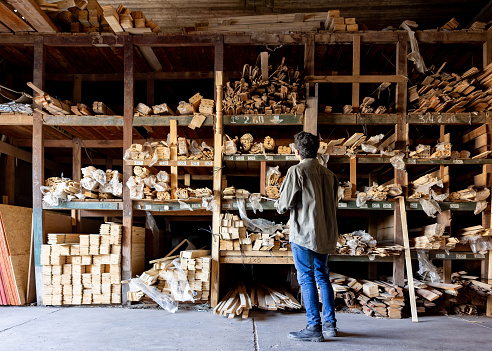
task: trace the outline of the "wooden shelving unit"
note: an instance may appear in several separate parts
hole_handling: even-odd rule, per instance
[[[235,202],[221,200],[223,164],[247,162],[260,163],[260,170],[268,162],[282,162],[289,164],[295,161],[291,155],[258,155],[222,156],[221,150],[224,127],[235,126],[242,127],[271,126],[300,128],[316,134],[319,127],[343,125],[351,126],[377,125],[394,126],[398,148],[408,144],[408,125],[434,125],[447,126],[491,123],[490,117],[484,113],[438,114],[407,114],[407,70],[408,34],[403,31],[368,31],[353,33],[308,33],[246,34],[142,35],[84,34],[0,35],[0,46],[16,48],[27,47],[32,49],[33,74],[32,82],[42,89],[48,79],[73,80],[75,86],[82,81],[115,80],[113,76],[85,74],[50,77],[46,74],[47,48],[117,48],[123,53],[123,69],[116,79],[123,82],[124,112],[122,116],[47,116],[35,111],[34,116],[18,115],[0,115],[0,125],[32,129],[32,141],[26,140],[17,146],[32,147],[32,170],[34,253],[38,303],[42,305],[42,289],[40,251],[43,240],[43,204],[39,187],[44,181],[44,169],[47,163],[44,158],[44,147],[60,147],[73,149],[72,167],[75,181],[82,165],[81,141],[87,147],[108,147],[126,149],[134,142],[133,127],[169,126],[173,124],[184,127],[190,123],[191,117],[170,117],[166,116],[134,117],[135,80],[147,80],[148,93],[153,95],[153,81],[161,79],[179,79],[177,72],[157,72],[150,75],[135,72],[135,46],[145,46],[153,48],[206,46],[214,49],[214,72],[190,72],[187,77],[215,79],[217,116],[207,116],[203,126],[214,127],[215,161],[167,161],[156,166],[183,167],[210,167],[213,171],[213,190],[221,210],[234,210]],[[230,46],[271,45],[296,45],[304,48],[304,62],[309,89],[307,110],[304,115],[221,116],[223,75],[234,76],[234,72],[224,72],[224,47]],[[380,115],[355,114],[318,114],[317,84],[330,83],[347,83],[352,85],[352,105],[357,109],[360,103],[359,86],[367,82],[396,82],[396,113]],[[61,205],[55,209],[75,211],[75,217],[90,210],[95,215],[104,216],[108,213],[122,217],[124,227],[123,238],[122,279],[131,279],[131,230],[134,214],[141,211],[170,214],[184,213],[179,203],[162,203],[146,201],[132,201],[125,185],[122,202],[72,202]],[[220,263],[293,264],[289,252],[254,252],[245,257],[234,252],[219,252],[217,238],[212,235],[212,307],[219,301],[219,267]],[[353,57],[352,74],[343,76],[316,76],[314,68],[315,60],[315,46],[352,45]],[[483,45],[484,67],[492,61],[492,32],[442,31],[416,31],[416,38],[421,43],[445,45],[474,43]],[[382,76],[361,74],[360,59],[360,44],[393,44],[396,55],[395,74]],[[122,138],[118,140],[64,140],[44,139],[45,133],[51,127],[105,127],[122,129]],[[476,259],[482,261],[482,276],[492,282],[492,259],[490,255],[452,252],[450,256],[444,256],[439,252],[431,252],[431,258],[450,260]],[[485,165],[492,163],[492,159],[476,160],[429,160],[405,159],[408,168],[414,165],[436,165],[440,166]],[[339,210],[378,210],[393,211],[398,223],[399,209],[395,201],[367,202],[367,208],[357,208],[354,201],[340,201]],[[357,157],[353,163],[346,157],[332,157],[330,163],[350,163],[355,181],[356,164],[370,164],[389,163],[388,157]],[[404,280],[404,262],[402,257],[377,258],[376,262],[393,262],[395,283],[402,285]],[[445,211],[469,211],[474,209],[474,203],[444,203],[440,204]],[[122,162],[125,183],[131,175],[133,165],[147,165],[146,160],[142,164],[133,162]],[[395,171],[394,180],[404,187],[408,184],[405,171]],[[331,256],[330,260],[368,261],[368,257]],[[395,226],[395,242],[402,244],[402,229]],[[489,210],[483,217],[483,226],[491,227],[491,214]],[[213,232],[218,233],[218,213],[212,213]],[[421,210],[418,203],[407,202],[406,210]],[[263,202],[264,209],[273,211],[273,203]],[[204,215],[197,202],[192,204],[200,215]],[[492,315],[492,298],[489,298],[488,312]],[[195,215],[187,210],[189,216]],[[153,103],[153,97],[147,99]]]

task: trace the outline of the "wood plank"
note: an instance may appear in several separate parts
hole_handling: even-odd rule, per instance
[[[7,0],[7,2],[11,4],[38,32],[43,33],[57,33],[57,27],[46,14],[44,11],[42,11],[38,4],[35,0]]]
[[[154,71],[162,71],[162,66],[152,48],[153,47],[145,46],[140,46],[139,49],[142,55],[147,62],[150,68]]]
[[[5,3],[0,2],[0,16],[1,20],[5,26],[9,27],[13,32],[25,32],[34,31],[34,29],[27,23],[23,20],[7,7]]]
[[[123,149],[127,150],[131,146],[133,138],[133,130],[132,126],[133,122],[134,94],[134,47],[132,37],[125,37],[124,50],[124,105],[123,128]],[[122,280],[126,280],[132,277],[131,267],[132,249],[132,229],[133,217],[132,202],[128,187],[124,187],[123,194],[123,227],[122,250]],[[124,163],[123,168],[123,174],[125,184],[132,175],[132,167]],[[127,298],[128,284],[122,285],[122,302],[126,304]]]
[[[353,35],[353,52],[352,75],[360,75],[360,45],[361,37],[358,35]],[[352,106],[355,112],[359,112],[360,100],[359,92],[360,90],[360,83],[352,83]]]

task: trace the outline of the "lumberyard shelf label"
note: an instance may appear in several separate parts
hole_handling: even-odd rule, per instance
[[[392,207],[392,205],[387,203],[385,204],[383,204],[383,208],[391,209]]]
[[[436,254],[436,259],[445,259],[446,255],[444,254],[443,254],[440,253]]]
[[[201,204],[199,203],[195,203],[191,204],[191,207],[195,209],[199,209],[201,208]]]
[[[293,156],[286,156],[286,160],[297,160],[297,158],[294,154]]]
[[[232,156],[224,156],[224,160],[229,161],[231,161],[235,158]]]
[[[236,159],[236,161],[244,161],[244,156],[237,156]]]
[[[247,160],[248,158],[248,161],[255,161],[256,160],[256,156],[248,156]]]
[[[464,259],[468,258],[466,256],[466,254],[456,254],[456,259]]]
[[[444,115],[446,116],[438,115],[437,116],[430,114],[426,114],[428,115],[419,115],[418,122],[424,124],[440,124],[455,123],[457,122],[456,117],[455,115]]]
[[[348,206],[348,204],[346,203],[340,202],[338,205],[339,208],[347,208]]]
[[[223,204],[223,208],[226,209],[231,209],[231,204]]]
[[[474,256],[474,258],[485,258],[485,255],[483,254],[475,253]]]
[[[199,166],[200,164],[200,162],[198,161],[191,161],[191,166]]]
[[[463,160],[453,160],[453,164],[463,164]]]
[[[418,208],[418,204],[416,203],[410,203],[410,208],[414,208],[414,209]]]
[[[142,161],[134,161],[134,165],[142,165],[145,163]]]
[[[372,208],[380,208],[380,204],[378,203],[372,203]]]
[[[213,166],[213,162],[211,161],[205,161],[205,166]]]
[[[265,157],[267,161],[273,161],[274,159],[274,157],[272,156],[267,156]]]
[[[460,207],[460,205],[458,204],[450,204],[450,209],[459,209]]]
[[[169,162],[167,161],[160,161],[159,160],[158,165],[163,166],[168,166],[169,164]]]
[[[178,161],[177,164],[179,166],[186,166],[186,161]]]

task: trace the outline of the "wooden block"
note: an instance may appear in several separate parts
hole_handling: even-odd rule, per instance
[[[356,31],[360,30],[358,28],[358,24],[349,24],[348,26],[347,24],[346,30],[350,32]]]

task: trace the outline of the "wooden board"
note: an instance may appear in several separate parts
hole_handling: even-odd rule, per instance
[[[132,250],[131,267],[132,265],[131,271],[133,276],[140,275],[144,272],[145,268],[145,228],[133,226],[132,229]]]

